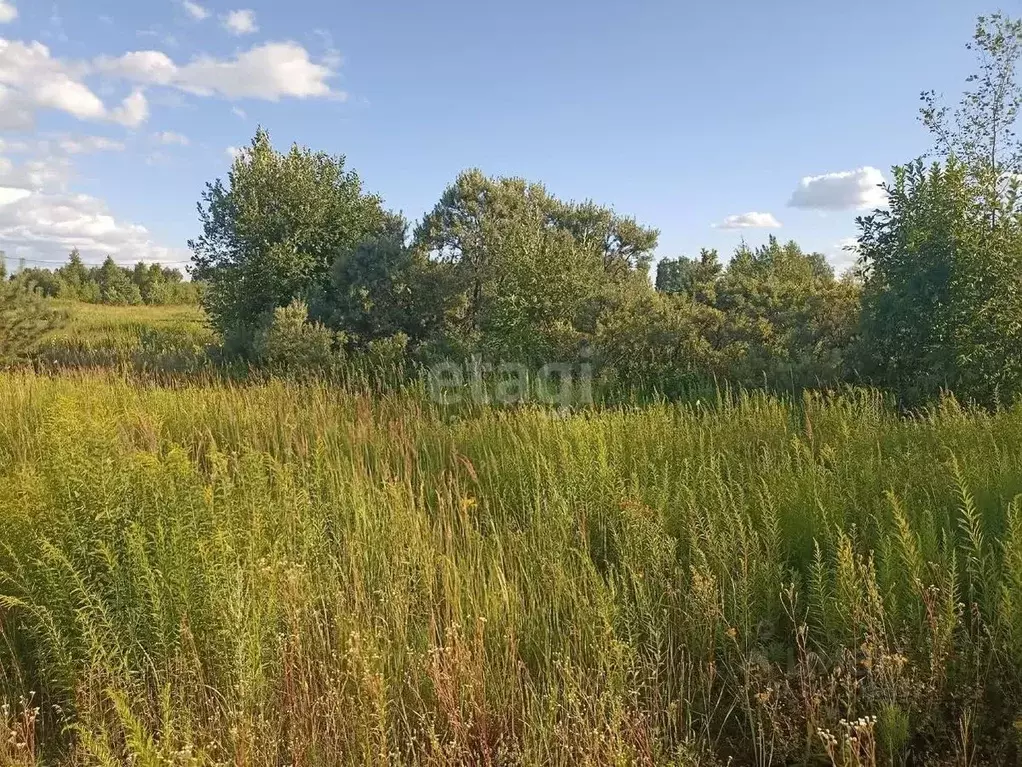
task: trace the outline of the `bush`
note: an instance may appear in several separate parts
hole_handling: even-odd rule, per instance
[[[288,306],[276,308],[254,337],[253,350],[256,361],[275,372],[292,373],[307,372],[324,372],[335,370],[343,359],[344,336],[329,329],[319,323],[309,321],[307,303],[295,299]]]

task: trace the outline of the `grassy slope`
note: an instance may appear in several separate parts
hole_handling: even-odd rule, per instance
[[[541,411],[486,412],[453,421],[410,398],[347,396],[325,385],[158,389],[95,376],[57,379],[0,376],[0,627],[0,690],[9,702],[14,746],[0,742],[0,764],[22,759],[30,750],[67,763],[210,764],[713,764],[821,763],[826,757],[820,727],[834,732],[838,748],[866,751],[875,737],[882,754],[939,763],[971,749],[997,764],[1016,757],[1014,718],[1022,701],[1022,519],[1012,501],[1022,487],[1022,412],[969,416],[951,405],[927,419],[901,421],[870,396],[791,407],[766,398],[743,398],[714,408],[660,407],[555,418]],[[878,716],[849,742],[839,719]]]

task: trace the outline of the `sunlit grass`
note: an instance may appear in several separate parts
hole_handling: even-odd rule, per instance
[[[13,745],[0,746],[0,762],[88,764],[726,764],[826,763],[827,736],[852,755],[842,721],[868,717],[856,742],[874,737],[883,764],[910,754],[934,764],[970,747],[996,764],[1014,758],[1022,690],[1022,519],[1013,498],[1022,488],[1022,411],[973,415],[948,402],[924,418],[902,420],[870,393],[787,405],[764,396],[739,396],[700,406],[657,406],[553,418],[546,410],[481,411],[456,418],[410,395],[366,396],[315,383],[159,388],[96,375],[49,378],[0,375],[0,683]]]
[[[52,304],[67,315],[66,323],[41,340],[34,355],[42,366],[52,368],[114,368],[164,372],[191,372],[205,368],[210,363],[206,348],[216,340],[201,308],[196,306],[112,306],[53,300]]]

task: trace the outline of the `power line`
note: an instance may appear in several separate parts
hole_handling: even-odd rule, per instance
[[[69,264],[67,260],[52,260],[18,257],[7,255],[0,251],[0,259],[8,261],[23,262],[33,264],[44,264],[65,265]],[[157,261],[159,260],[147,261],[140,258],[140,262],[147,264],[157,264],[162,266],[181,265],[187,265],[191,263],[191,260],[168,261]],[[87,266],[99,266],[103,264],[99,263],[94,263],[83,261],[83,264]],[[136,262],[132,262],[126,266],[133,266]],[[118,266],[124,266],[127,264],[122,264],[118,263]]]

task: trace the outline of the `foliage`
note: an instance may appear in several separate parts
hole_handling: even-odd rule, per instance
[[[859,219],[859,247],[865,281],[862,313],[863,367],[870,380],[895,392],[907,406],[932,400],[943,389],[987,406],[1013,401],[1022,392],[1022,326],[1022,295],[1019,280],[1022,251],[1022,208],[1019,204],[1019,172],[1022,168],[1022,149],[1015,132],[1022,96],[1015,72],[1022,52],[1022,22],[997,14],[979,18],[970,48],[977,54],[979,69],[967,79],[968,86],[956,110],[940,105],[932,92],[923,94],[922,121],[934,136],[938,159],[927,169],[921,160],[894,169],[894,185],[888,188],[889,208]]]
[[[1016,209],[1014,191],[993,209],[975,205],[977,189],[964,164],[952,158],[944,165],[923,166],[922,162],[896,169],[889,209],[860,220],[860,248],[867,271],[863,311],[863,342],[869,350],[871,380],[896,392],[910,405],[925,401],[947,389],[986,405],[1013,400],[1022,391],[1022,284],[1022,212]],[[990,210],[997,212],[991,230]]]
[[[684,295],[700,302],[712,305],[716,300],[716,284],[723,270],[717,251],[702,249],[698,260],[683,258],[664,258],[658,263],[655,286],[657,291],[673,295]]]
[[[794,241],[782,245],[772,236],[767,245],[754,250],[741,246],[715,286],[715,305],[726,317],[720,346],[738,345],[746,352],[731,373],[729,379],[747,385],[756,385],[757,378],[771,388],[825,388],[839,384],[848,377],[847,363],[852,351],[858,314],[858,289],[852,281],[837,279],[822,255],[803,252]]]
[[[353,250],[339,255],[331,266],[328,287],[313,298],[311,314],[346,335],[352,345],[362,349],[373,342],[399,333],[420,339],[428,337],[431,323],[421,299],[422,285],[427,279],[428,267],[407,244],[407,222],[400,216],[386,213],[381,229],[358,244]]]
[[[307,304],[296,299],[289,306],[276,308],[256,335],[254,347],[255,359],[271,370],[278,372],[303,372],[312,373],[328,371],[342,360],[338,355],[343,349],[344,338],[318,323],[309,321]]]
[[[539,185],[514,178],[488,178],[478,171],[467,171],[459,176],[415,231],[415,248],[438,263],[443,286],[444,326],[440,331],[450,347],[465,356],[476,351],[493,358],[526,361],[558,359],[578,343],[581,334],[594,329],[593,314],[600,291],[611,275],[627,274],[640,266],[656,237],[591,204],[577,206],[560,202]]]
[[[602,390],[640,395],[653,392],[674,398],[712,382],[714,378],[726,376],[738,350],[732,349],[723,350],[714,345],[727,319],[715,308],[684,296],[651,291],[626,291],[617,304],[602,317],[594,342],[595,364],[600,376]]]
[[[27,360],[35,350],[41,338],[61,325],[64,319],[61,313],[49,305],[35,290],[32,284],[20,278],[6,283],[0,279],[0,366],[7,366]]]
[[[46,297],[112,305],[181,305],[198,303],[200,288],[198,284],[185,281],[179,271],[156,264],[137,263],[133,268],[120,267],[109,256],[100,267],[89,268],[84,264],[78,251],[72,250],[67,264],[55,270],[28,268],[19,270],[16,276],[33,285],[36,291]]]
[[[328,288],[333,264],[380,230],[385,220],[379,198],[364,192],[358,175],[345,169],[345,159],[294,146],[286,154],[274,151],[268,134],[260,129],[248,149],[236,157],[226,183],[219,179],[207,185],[198,209],[204,233],[189,244],[194,254],[194,276],[208,285],[202,301],[214,325],[224,334],[248,334],[266,315],[296,299],[307,300]]]
[[[940,103],[933,91],[922,93],[921,120],[934,136],[936,152],[945,159],[954,157],[965,168],[974,187],[978,202],[993,228],[1002,205],[1002,198],[1022,170],[1022,146],[1018,141],[1015,126],[1022,103],[1022,89],[1017,81],[1017,68],[1022,52],[1022,21],[997,13],[978,17],[972,42],[966,47],[976,53],[979,69],[967,78],[967,88],[954,112]]]

